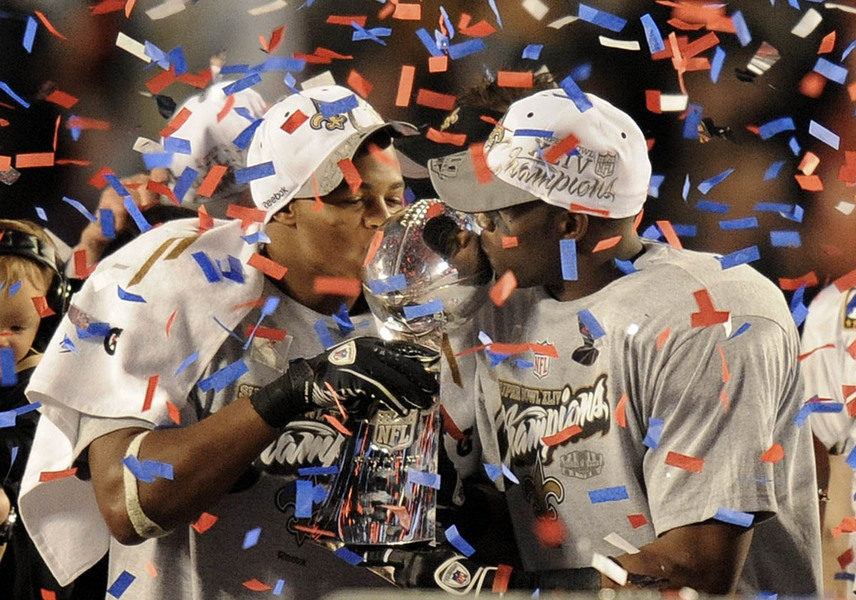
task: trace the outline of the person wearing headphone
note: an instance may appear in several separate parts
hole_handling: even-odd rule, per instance
[[[102,594],[106,585],[106,574],[101,574],[102,582],[74,583],[62,588],[55,580],[37,552],[17,514],[18,492],[39,417],[37,407],[28,403],[24,393],[30,377],[67,306],[70,290],[52,240],[42,228],[28,221],[0,220],[0,478],[0,598],[43,599],[42,589],[54,593],[55,598],[83,598],[100,586]]]

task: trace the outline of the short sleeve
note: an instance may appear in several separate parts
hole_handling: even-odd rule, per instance
[[[670,529],[711,519],[722,509],[747,513],[776,513],[775,470],[771,462],[760,459],[784,434],[777,430],[777,424],[789,418],[784,414],[798,406],[801,384],[796,369],[797,341],[796,334],[765,318],[753,317],[745,320],[750,326],[737,336],[728,337],[723,326],[696,328],[687,333],[687,338],[673,348],[669,357],[646,387],[648,427],[643,470],[653,524],[658,535]]]

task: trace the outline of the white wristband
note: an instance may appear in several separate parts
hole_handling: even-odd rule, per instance
[[[148,539],[162,537],[170,533],[153,521],[144,513],[139,500],[138,480],[128,467],[124,464],[123,476],[126,510],[134,530],[140,537]],[[137,458],[144,437],[148,435],[151,431],[146,431],[134,437],[129,445],[125,456]]]

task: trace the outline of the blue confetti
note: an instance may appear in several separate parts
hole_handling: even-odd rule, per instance
[[[795,222],[800,223],[802,222],[804,214],[804,209],[799,205],[794,205],[792,212],[781,212],[779,213],[782,217]]]
[[[698,225],[684,224],[673,224],[673,229],[678,237],[695,237],[697,234]]]
[[[770,166],[765,173],[764,177],[764,181],[771,180],[777,178],[781,168],[785,163],[785,161],[777,161]]]
[[[660,419],[652,418],[649,421],[648,429],[643,441],[643,444],[648,447],[654,449],[658,448],[664,425],[664,421]]]
[[[217,282],[221,280],[221,276],[208,256],[204,252],[200,251],[191,255],[197,263],[203,272],[208,282]]]
[[[169,53],[170,63],[173,67],[176,75],[181,75],[187,72],[187,66],[185,57],[181,46],[172,49]]]
[[[584,63],[574,68],[570,73],[570,77],[575,81],[585,81],[589,79],[591,75],[592,69],[592,63]]]
[[[90,323],[85,330],[76,327],[78,336],[80,339],[84,339],[96,337],[105,337],[110,334],[111,327],[108,323],[100,322],[93,323]]]
[[[0,386],[5,387],[17,384],[18,382],[18,375],[15,371],[15,351],[8,346],[6,346],[0,349]]]
[[[448,49],[449,57],[454,60],[476,53],[485,49],[484,41],[480,38],[474,38],[465,42],[450,45]]]
[[[792,316],[797,327],[801,326],[808,315],[808,309],[804,303],[805,285],[803,285],[795,291],[791,299],[790,308]]]
[[[91,222],[96,222],[97,218],[80,202],[74,199],[63,196],[61,201],[65,202],[74,208],[79,212]]]
[[[268,235],[262,230],[257,232],[250,235],[241,236],[244,241],[248,244],[270,243],[271,241]]]
[[[164,140],[163,145],[165,151],[168,152],[189,155],[192,153],[192,149],[190,141],[186,139],[170,136]]]
[[[801,245],[800,233],[796,231],[770,231],[770,237],[772,246],[777,247],[800,247]]]
[[[150,170],[156,168],[168,168],[172,163],[174,157],[173,153],[167,152],[155,152],[153,153],[146,153],[142,154],[143,161],[145,165],[146,169]]]
[[[321,114],[326,118],[330,118],[338,115],[345,114],[354,109],[358,108],[359,104],[358,100],[355,94],[350,95],[333,102],[329,102],[319,101],[319,106]]]
[[[334,345],[335,342],[328,328],[324,319],[323,318],[317,320],[314,325],[315,329],[323,348],[327,349]]]
[[[729,168],[715,176],[700,183],[697,187],[698,191],[705,195],[714,187],[720,183],[734,172],[735,168]]]
[[[560,242],[560,251],[562,275],[563,279],[567,281],[576,281],[578,278],[577,254],[576,243],[574,239],[562,239]]]
[[[256,545],[258,542],[261,532],[261,527],[257,527],[248,531],[245,535],[242,546],[241,548],[245,550]]]
[[[754,207],[753,210],[757,212],[791,212],[795,206],[789,204],[783,203],[761,202],[757,202]]]
[[[561,81],[559,85],[564,90],[566,94],[574,103],[580,112],[584,112],[592,107],[593,105],[584,93],[570,76],[568,76]]]
[[[852,41],[843,52],[842,55],[841,60],[842,62],[846,59],[856,46],[856,41]]]
[[[728,339],[733,339],[740,335],[746,331],[750,328],[751,324],[747,322],[745,323],[744,323],[735,331],[732,334]]]
[[[804,425],[809,415],[813,413],[836,413],[841,412],[844,408],[844,403],[812,401],[809,401],[802,405],[796,416],[794,418],[794,422],[799,426]]]
[[[524,49],[522,54],[522,58],[530,60],[538,60],[540,56],[541,52],[543,48],[543,44],[528,44]]]
[[[723,270],[743,264],[755,261],[760,259],[760,252],[757,246],[753,245],[754,246],[747,247],[717,258],[721,264]]]
[[[424,28],[421,28],[416,31],[417,36],[426,48],[431,56],[437,57],[443,55],[442,51],[437,46],[434,40]]]
[[[362,558],[363,557],[344,546],[335,550],[334,553],[337,556],[353,566],[359,565],[362,561]]]
[[[827,79],[840,84],[844,84],[848,73],[847,69],[839,65],[837,65],[824,58],[819,57],[812,71],[819,73]]]
[[[759,134],[762,140],[766,140],[783,131],[792,131],[796,129],[796,127],[792,117],[782,117],[768,122],[759,126]]]
[[[195,362],[198,358],[198,351],[195,351],[184,360],[175,372],[174,376],[178,376],[182,372],[189,366]]]
[[[753,514],[720,507],[713,518],[716,520],[748,528],[752,523],[754,518]]]
[[[686,201],[690,190],[691,186],[690,178],[688,174],[686,174],[684,183],[682,189],[682,197],[684,201]]]
[[[0,80],[0,90],[4,91],[18,103],[25,108],[29,108],[30,104],[23,99],[19,96],[4,82]]]
[[[129,572],[123,570],[122,572],[112,584],[106,592],[116,598],[120,598],[122,595],[133,582],[137,578]]]
[[[475,549],[461,536],[457,529],[457,525],[453,525],[445,530],[445,536],[448,542],[455,548],[464,555],[468,557],[475,553]]]
[[[260,67],[260,72],[275,71],[296,72],[300,72],[304,70],[306,63],[306,59],[301,59],[286,57],[268,57]]]
[[[856,580],[856,574],[845,572],[836,572],[833,576],[835,580],[843,580],[852,581]]]
[[[257,119],[247,127],[233,140],[233,144],[240,149],[247,149],[255,131],[262,122],[262,119]]]
[[[441,5],[439,8],[441,14],[441,18],[443,23],[445,27],[448,32],[449,38],[454,38],[455,34],[455,30],[450,19],[448,14],[445,8]]]
[[[217,261],[218,267],[222,276],[225,278],[240,284],[244,283],[245,279],[244,275],[243,266],[240,260],[232,255],[227,256],[228,269],[224,269],[220,261]]]
[[[409,469],[408,468],[407,479],[407,483],[417,484],[435,489],[440,489],[440,475],[436,473],[431,473]]]
[[[847,464],[853,469],[856,469],[856,447],[854,447],[850,452],[846,460]]]
[[[495,0],[488,0],[488,3],[496,18],[498,24],[500,28],[503,28],[502,20],[498,9]]]
[[[9,287],[8,292],[9,297],[13,297],[20,289],[22,285],[22,281],[18,280]]]
[[[28,15],[26,26],[22,43],[27,53],[31,53],[38,26],[38,23],[34,17]]]
[[[584,309],[576,313],[579,319],[588,330],[592,338],[596,340],[604,336],[605,332],[602,326],[588,309]]]
[[[443,312],[443,305],[441,300],[438,299],[424,304],[405,306],[403,310],[404,311],[405,319],[409,320],[421,317],[435,314]]]
[[[128,292],[117,285],[118,293],[118,297],[123,300],[128,301],[134,302],[145,303],[145,299],[140,295],[135,294]]]
[[[614,262],[619,270],[626,275],[628,275],[637,272],[637,270],[634,265],[632,261],[627,260],[627,261],[615,258]]]
[[[527,137],[544,137],[549,138],[553,137],[554,132],[549,130],[535,129],[516,129],[513,133],[514,136]]]
[[[517,368],[522,369],[530,369],[534,367],[534,362],[522,359],[516,359],[512,362]]]
[[[620,17],[594,8],[581,3],[579,5],[578,17],[582,20],[604,28],[614,32],[621,32],[626,24],[626,20]]]
[[[335,475],[339,472],[339,468],[335,465],[324,467],[320,466],[312,467],[303,467],[298,469],[298,475],[303,476],[318,476]]]
[[[719,225],[722,230],[739,230],[755,228],[759,226],[758,218],[754,217],[749,217],[745,218],[723,221],[719,221]]]
[[[834,149],[839,150],[840,137],[836,134],[813,120],[810,120],[809,129],[809,134],[828,145]]]
[[[795,137],[790,137],[788,144],[789,148],[795,156],[799,156],[801,153],[801,147],[799,143]]]
[[[703,107],[696,104],[690,103],[685,118],[683,128],[683,137],[686,139],[698,139],[698,134],[699,126],[701,123],[703,111]]]
[[[225,65],[221,68],[220,73],[221,75],[242,74],[246,74],[249,70],[249,65],[245,64],[236,64],[232,65]]]
[[[276,172],[272,161],[267,162],[240,169],[234,171],[236,183],[241,184],[246,184],[253,180],[262,178],[274,175]]]
[[[710,76],[713,83],[717,83],[726,57],[725,51],[718,45],[715,50],[711,65]]]
[[[261,75],[257,73],[253,73],[253,74],[236,81],[229,85],[223,88],[224,95],[228,96],[250,87],[262,81]]]
[[[664,51],[665,47],[662,35],[650,14],[646,13],[640,19],[644,28],[645,36],[651,55]]]
[[[665,175],[656,174],[652,174],[650,179],[648,191],[648,195],[655,198],[659,198],[659,189],[665,179]]]
[[[104,178],[111,186],[114,190],[119,196],[124,197],[130,196],[130,192],[126,189],[117,176],[113,174],[105,174]]]
[[[173,187],[173,192],[179,203],[182,202],[185,195],[192,185],[198,175],[198,171],[188,166],[181,173]]]
[[[250,370],[241,358],[237,360],[203,380],[199,381],[198,386],[202,391],[206,392],[212,390],[219,392]]]
[[[752,38],[744,17],[741,11],[735,11],[732,16],[732,21],[735,27],[737,37],[741,46],[745,47],[751,42]]]
[[[502,474],[502,469],[498,466],[484,462],[483,466],[487,475],[491,481],[496,481]]]
[[[385,46],[386,42],[380,38],[382,37],[388,37],[392,32],[391,28],[377,27],[369,29],[364,28],[354,21],[350,23],[355,30],[352,35],[352,41],[356,41],[369,40],[374,41],[379,44]]]
[[[627,491],[625,486],[617,486],[613,487],[610,487],[591,490],[588,493],[590,500],[592,504],[624,500],[629,498]]]
[[[129,195],[124,198],[124,205],[126,210],[134,221],[141,233],[145,233],[151,229],[151,226],[133,200]]]
[[[644,238],[655,240],[662,240],[662,234],[659,229],[655,224],[650,224],[645,230],[642,235],[643,239]]]
[[[169,69],[169,55],[147,40],[144,42],[144,54],[150,58],[155,63],[165,70]]]
[[[377,295],[405,289],[407,286],[406,276],[402,273],[382,280],[373,280],[369,282],[369,286],[372,293]]]
[[[518,479],[512,471],[503,463],[501,467],[503,473],[512,483],[516,484],[520,483]]]
[[[279,596],[281,595],[284,588],[285,582],[284,580],[280,579],[279,579],[276,584],[272,592],[274,596]]]
[[[332,315],[333,320],[337,325],[341,334],[346,337],[356,329],[350,317],[346,304],[343,303],[337,312]]]
[[[39,219],[43,221],[48,221],[47,215],[46,214],[43,208],[39,206],[35,206],[34,209]]]

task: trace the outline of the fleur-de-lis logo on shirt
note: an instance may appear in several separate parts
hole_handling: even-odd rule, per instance
[[[531,477],[525,477],[522,482],[524,497],[532,506],[537,517],[549,515],[553,518],[558,518],[558,505],[564,500],[564,488],[559,480],[551,476],[545,477],[544,471],[539,452],[536,458]]]

